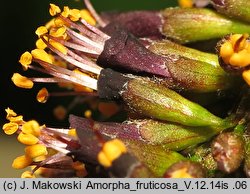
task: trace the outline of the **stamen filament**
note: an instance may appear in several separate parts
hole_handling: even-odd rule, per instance
[[[70,151],[66,149],[56,146],[58,145],[48,144],[48,148],[49,147],[53,149],[66,155],[69,153],[70,153]]]
[[[28,78],[34,82],[45,83],[57,83],[64,82],[68,82],[70,81],[58,78]]]
[[[30,69],[34,70],[38,72],[40,72],[46,74],[50,74],[50,72],[49,72],[45,69],[37,67],[33,65],[30,65],[29,68]],[[33,59],[33,61],[34,61],[34,60]]]
[[[48,73],[52,75],[52,74],[56,77],[61,78],[73,83],[88,87],[92,89],[97,90],[97,80],[93,78],[87,76],[83,76],[67,69],[48,63],[38,59],[32,59],[37,62],[45,68],[45,69],[50,70],[52,70]]]
[[[90,45],[83,41],[79,39],[73,35],[69,32],[68,31],[68,35],[72,40],[73,42],[83,46],[84,46],[86,50],[85,54],[86,53],[96,56],[95,58],[96,58],[100,55],[101,51],[100,53],[99,49],[96,48],[91,45]]]
[[[100,36],[98,36],[92,32],[88,30],[83,26],[79,25],[78,24],[73,22],[69,19],[64,17],[61,15],[58,17],[63,20],[66,23],[72,28],[79,30],[79,32],[86,35],[90,38],[94,40],[98,40],[99,39],[98,37]]]
[[[52,35],[48,35],[49,38],[62,44],[65,46],[69,47],[82,52],[86,53],[89,50],[84,47],[80,45],[78,45],[74,43],[65,41],[65,40],[51,36]],[[83,55],[81,56],[77,55],[77,54],[70,50],[67,50],[67,54],[68,54],[77,60],[81,62],[91,66],[93,67],[100,68],[100,67],[90,60],[90,59]]]
[[[73,65],[75,65],[75,66],[80,68],[85,71],[86,71],[99,75],[101,70],[99,70],[101,69],[96,67],[96,68],[82,63],[78,61],[73,58],[62,53],[51,45],[48,41],[46,41],[44,37],[41,37],[42,39],[52,51],[58,55],[63,59],[67,61]]]
[[[70,37],[74,36],[82,41],[87,44],[86,46],[93,48],[99,54],[103,51],[104,45],[103,41],[102,43],[97,43],[88,38],[87,37],[80,34],[74,31],[69,28],[67,28],[67,33]]]
[[[70,50],[69,49],[68,54],[77,60],[82,63],[86,63],[85,64],[100,70],[100,72],[102,68],[101,67],[97,65],[87,57],[84,55],[82,55],[80,56]],[[92,53],[87,53],[90,54]]]
[[[92,31],[96,34],[99,35],[102,40],[105,41],[109,39],[111,39],[109,38],[111,37],[106,34],[102,32],[102,31],[95,27],[91,25],[87,22],[85,22],[87,21],[83,19],[79,20],[81,21],[81,23],[85,25],[88,29]]]
[[[50,92],[50,96],[56,97],[71,96],[98,96],[97,92]]]
[[[53,131],[65,134],[68,134],[69,130],[70,129],[63,129],[48,127],[45,128],[49,130],[49,131]]]
[[[42,161],[35,165],[37,166],[32,170],[32,173],[36,173],[34,172],[39,169],[41,167],[47,165],[48,167],[50,163],[53,163],[57,161],[59,157],[60,158],[66,155],[63,155],[65,154],[59,152],[59,153],[56,154],[51,156],[48,158]]]
[[[97,13],[92,5],[89,0],[84,0],[84,2],[87,8],[96,21],[98,22],[101,27],[105,27],[107,25],[101,18],[98,13]]]
[[[45,68],[45,69],[39,68],[40,67],[30,66],[30,68],[43,73],[48,74],[53,76],[58,77],[58,82],[69,82],[69,83],[73,81],[69,81],[68,79],[65,79],[60,77],[61,75],[62,74],[55,71],[57,70],[52,70],[54,69],[50,68],[47,66],[51,65],[53,65],[38,59],[34,59],[33,57],[33,61],[38,63]],[[34,82],[40,82],[36,77],[37,80]],[[48,68],[49,70],[46,69],[47,67],[48,67]],[[59,81],[60,79],[62,80],[60,81]],[[54,82],[53,82],[51,83],[56,83]],[[46,77],[45,79],[47,79]],[[40,81],[42,82],[44,81]]]
[[[98,54],[97,52],[94,53],[92,49],[89,49],[81,45],[76,44],[72,42],[68,42],[63,40],[58,40],[58,42],[70,48],[74,48],[73,49],[86,53],[99,55]],[[52,37],[51,39],[53,39]]]

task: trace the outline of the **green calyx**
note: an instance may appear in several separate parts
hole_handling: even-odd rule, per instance
[[[244,0],[223,0],[212,0],[211,2],[215,9],[222,14],[223,14],[229,17],[238,19],[246,22],[250,22],[250,1]]]
[[[162,148],[161,146],[151,145],[146,144],[142,142],[134,141],[126,141],[126,144],[128,148],[130,153],[137,157],[139,161],[140,161],[146,165],[156,177],[162,177],[165,172],[169,167],[175,163],[180,161],[187,160],[185,157],[178,153],[167,149]]]
[[[245,173],[247,177],[250,177],[250,139],[248,135],[245,139],[245,147],[244,145],[245,149],[244,147],[245,154],[244,169]]]
[[[174,91],[164,86],[165,85],[158,84],[147,79],[136,78],[131,80],[126,84],[126,88],[121,93],[122,98],[127,104],[131,110],[141,114],[148,117],[164,121],[176,122],[177,123],[189,126],[200,126],[221,127],[226,128],[232,126],[232,122],[227,120],[222,119],[214,115],[207,110],[201,106],[186,99]]]
[[[210,92],[221,90],[225,90],[237,84],[238,82],[235,77],[230,75],[223,70],[218,63],[218,59],[217,55],[203,52],[190,48],[177,44],[167,40],[155,42],[148,48],[155,53],[172,59],[167,61],[169,62],[166,65],[171,76],[171,80],[167,79],[163,81],[171,88],[175,89],[192,91],[205,93]]]
[[[209,53],[200,51],[189,47],[183,46],[185,45],[178,44],[172,41],[165,39],[166,40],[157,41],[153,42],[149,47],[148,49],[157,54],[165,56],[173,55],[177,55],[179,57],[183,57],[194,60],[201,61],[205,62],[212,65],[212,66],[219,67],[221,67],[220,66],[218,62],[218,56],[214,54]]]
[[[199,144],[205,142],[209,140],[215,135],[219,133],[225,129],[226,128],[220,127],[190,127],[173,123],[169,123],[156,121],[152,120],[147,120],[140,122],[136,123],[138,124],[138,129],[141,135],[141,138],[145,141],[151,144],[157,145],[161,145],[165,148],[177,151],[185,149],[191,146]]]
[[[164,19],[163,30],[163,34],[170,38],[171,38],[181,43],[185,43],[212,39],[216,38],[220,38],[228,34],[233,33],[250,33],[250,26],[246,23],[236,20],[228,18],[212,10],[208,9],[204,9],[192,8],[188,9],[178,8],[167,8],[162,12]]]

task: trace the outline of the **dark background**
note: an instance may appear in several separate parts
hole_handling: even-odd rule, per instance
[[[25,120],[36,119],[42,124],[45,123],[50,126],[63,126],[67,127],[67,122],[60,122],[55,119],[53,115],[52,109],[59,104],[72,100],[71,98],[52,98],[45,104],[41,104],[36,101],[36,92],[43,86],[41,85],[35,86],[34,89],[30,90],[21,89],[14,86],[10,79],[13,73],[16,72],[23,74],[21,66],[18,62],[20,56],[23,52],[32,50],[35,46],[36,37],[35,33],[36,28],[44,24],[51,18],[48,12],[49,3],[54,3],[63,7],[63,5],[67,5],[73,8],[83,8],[83,0],[12,0],[10,1],[5,1],[2,4],[0,14],[0,23],[1,27],[0,31],[1,35],[0,68],[0,127],[6,122],[4,109],[8,107],[12,108],[19,114],[24,115]],[[97,11],[101,11],[116,10],[121,11],[145,9],[152,10],[157,10],[176,5],[177,0],[91,0]],[[0,136],[0,177],[19,177],[22,171],[19,171],[11,169],[12,160],[23,152],[23,147],[14,139],[17,137],[10,137],[3,134],[1,129]]]
[[[4,118],[5,114],[4,110],[6,107],[10,107],[20,114],[24,114],[27,119],[35,118],[43,123],[51,124],[52,120],[54,124],[52,112],[50,109],[61,102],[59,98],[50,99],[47,104],[41,104],[36,101],[36,93],[43,85],[36,85],[32,90],[18,88],[9,80],[14,72],[19,72],[25,75],[29,75],[30,71],[23,73],[21,66],[18,62],[20,56],[23,52],[31,50],[35,48],[35,42],[37,38],[34,32],[38,26],[40,26],[44,24],[51,18],[48,12],[49,2],[54,3],[63,7],[63,5],[68,5],[77,8],[83,8],[83,1],[65,0],[50,1],[44,0],[39,1],[31,0],[22,0],[20,1],[6,1],[5,5],[0,12],[1,16],[1,49],[0,77],[1,81],[0,88],[1,93],[0,98],[0,118]],[[118,0],[120,1],[112,0],[92,0],[93,3],[97,11],[120,10],[122,11],[136,9],[161,9],[177,2],[174,0]]]

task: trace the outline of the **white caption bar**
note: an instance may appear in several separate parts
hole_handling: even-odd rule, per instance
[[[186,193],[199,194],[202,192],[203,194],[212,192],[219,193],[228,194],[229,191],[233,191],[236,194],[242,194],[250,192],[250,179],[229,178],[225,179],[165,179],[161,178],[157,179],[125,179],[127,178],[119,179],[72,179],[46,179],[42,178],[42,179],[37,178],[37,179],[0,178],[0,193],[3,194],[13,193],[24,194],[47,194],[51,192],[54,194],[68,194],[69,192],[78,194],[89,194],[98,193],[102,192],[102,194],[113,194],[122,193],[126,194],[131,193],[140,194],[165,193],[167,192],[172,194],[179,193]]]

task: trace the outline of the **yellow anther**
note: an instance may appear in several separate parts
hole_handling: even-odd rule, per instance
[[[5,134],[10,135],[14,134],[18,129],[18,124],[17,123],[9,122],[11,123],[7,123],[3,125],[3,129],[5,133]]]
[[[23,123],[24,121],[23,120],[23,116],[21,115],[14,117],[10,117],[7,119],[11,122],[15,123],[19,125]]]
[[[43,103],[47,102],[47,100],[49,96],[48,90],[45,88],[43,88],[38,92],[37,97],[36,97],[38,102]]]
[[[21,115],[17,116],[17,115],[12,109],[8,108],[6,110],[5,108],[6,114],[7,112],[6,119],[13,123],[17,123],[15,124],[19,125],[23,124],[24,120],[23,122],[23,116]]]
[[[75,137],[77,137],[76,129],[71,129],[68,131],[68,135]]]
[[[32,62],[32,56],[30,52],[27,51],[21,55],[19,62],[21,63],[25,70],[27,70],[29,66]]]
[[[63,106],[59,105],[61,106],[57,106],[54,110],[53,112],[55,117],[59,120],[64,120],[67,114],[67,111]]]
[[[50,28],[55,27],[55,18],[52,19],[48,22],[45,24],[45,27],[48,29],[52,29]]]
[[[247,34],[233,34],[235,35],[231,35],[228,40],[221,45],[220,51],[220,55],[225,63],[233,66],[240,67],[244,67],[250,65],[250,44],[247,40],[247,38],[250,36]]]
[[[225,42],[225,43],[221,45],[220,51],[220,55],[227,64],[228,64],[230,58],[234,52],[233,45],[229,42]]]
[[[233,34],[235,35],[231,35],[230,40],[229,40],[233,46],[234,50],[234,52],[239,52],[239,51],[247,49],[247,48],[249,44],[247,41],[247,38],[250,36],[247,34]]]
[[[70,12],[70,10],[68,6],[64,6],[63,13],[62,11],[61,15],[66,18],[69,16]]]
[[[43,155],[33,158],[34,163],[35,162],[39,162],[44,161],[47,157],[44,155]]]
[[[6,110],[5,108],[6,114],[7,112],[6,119],[9,120],[11,122],[18,124],[22,124],[23,122],[23,116],[19,115],[21,116],[17,116],[17,115],[12,109],[8,108]]]
[[[8,107],[9,108],[5,109],[6,113],[7,113],[6,118],[7,119],[11,117],[14,117],[18,115],[13,111],[13,110]]]
[[[98,154],[97,159],[100,164],[105,167],[109,167],[113,164],[112,163],[107,157],[103,151],[100,151]]]
[[[23,155],[18,157],[13,161],[12,166],[13,168],[18,169],[22,169],[27,167],[32,163],[32,159],[29,157],[25,155]]]
[[[47,149],[45,145],[41,144],[37,144],[35,145],[27,146],[25,149],[25,154],[29,157],[33,159],[34,158],[38,158],[36,157],[47,155],[48,151],[47,153]]]
[[[91,118],[92,114],[92,111],[91,110],[87,110],[84,112],[84,116],[87,118]]]
[[[34,174],[33,173],[29,171],[26,171],[22,173],[21,178],[36,178]]]
[[[22,132],[26,134],[31,134],[37,137],[40,135],[41,129],[41,128],[37,121],[34,120],[30,120],[32,121],[29,121],[24,124],[23,124],[22,128]]]
[[[193,0],[178,0],[178,3],[180,7],[185,8],[192,8],[193,6]]]
[[[54,4],[50,4],[50,7],[49,12],[51,16],[54,16],[58,14],[59,13],[61,13],[61,9],[56,5]]]
[[[84,9],[80,11],[81,17],[83,19],[91,25],[94,26],[96,25],[96,20],[95,20],[87,9]]]
[[[242,76],[243,78],[250,87],[250,70],[245,70],[244,72],[243,70]]]
[[[67,51],[68,49],[60,43],[53,40],[50,40],[49,43],[55,48],[65,55],[67,54]]]
[[[127,151],[125,144],[120,140],[118,139],[114,139],[112,140],[111,140],[105,143],[103,148],[104,152],[105,150],[108,151],[109,149],[110,148],[115,147],[119,149],[121,153],[126,153]],[[104,146],[106,145],[107,147]]]
[[[180,168],[182,169],[177,170],[172,173],[171,174],[171,178],[195,178],[189,174],[187,168]]]
[[[230,36],[229,40],[232,44],[234,48],[236,42],[241,38],[242,38],[243,34],[234,34]]]
[[[16,86],[21,88],[30,89],[32,88],[34,84],[31,80],[26,77],[21,75],[18,73],[14,73],[11,79]]]
[[[44,26],[40,26],[40,28],[39,26],[35,32],[35,33],[39,38],[42,34],[43,35],[48,33],[48,29]]]
[[[48,56],[52,62],[53,65],[55,65],[57,64],[54,64],[55,60],[55,59],[54,55],[50,54],[48,54]]]
[[[54,37],[61,37],[65,38],[66,36],[65,37],[66,33],[66,27],[64,26],[61,27],[56,29],[54,29],[50,31],[50,35]]]
[[[45,51],[41,49],[35,49],[31,51],[32,56],[35,58],[46,62],[52,64],[53,62],[51,59],[50,55]]]
[[[54,25],[57,27],[61,27],[65,25],[65,22],[60,18],[55,18],[54,21]]]
[[[31,134],[26,134],[22,132],[18,135],[18,138],[17,138],[20,143],[27,145],[34,145],[38,143],[39,141],[39,139],[33,135]]]
[[[37,169],[36,170],[34,173],[35,176],[39,176],[42,175],[45,168],[41,167]],[[34,165],[29,167],[32,169],[30,170],[33,170],[37,167]]]
[[[250,37],[248,36],[250,35],[246,34],[241,35],[243,36],[238,46],[238,50],[242,50],[247,48],[249,46],[249,42],[246,40]]]
[[[44,50],[47,46],[41,38],[39,38],[36,42],[36,48]]]
[[[243,50],[237,53],[234,53],[231,57],[229,61],[229,62],[232,66],[243,67],[250,65],[250,53],[248,52],[246,51],[248,50]]]
[[[107,162],[107,158],[110,163],[111,163],[116,159],[120,157],[122,154],[127,152],[126,148],[123,142],[117,139],[114,139],[109,141],[104,144],[102,150],[98,155],[98,160],[101,164],[105,166],[105,165],[110,164]],[[100,161],[99,159],[100,156]]]
[[[79,20],[81,17],[81,15],[80,10],[76,9],[70,9],[69,13],[69,17],[73,22],[74,20],[74,22]]]

